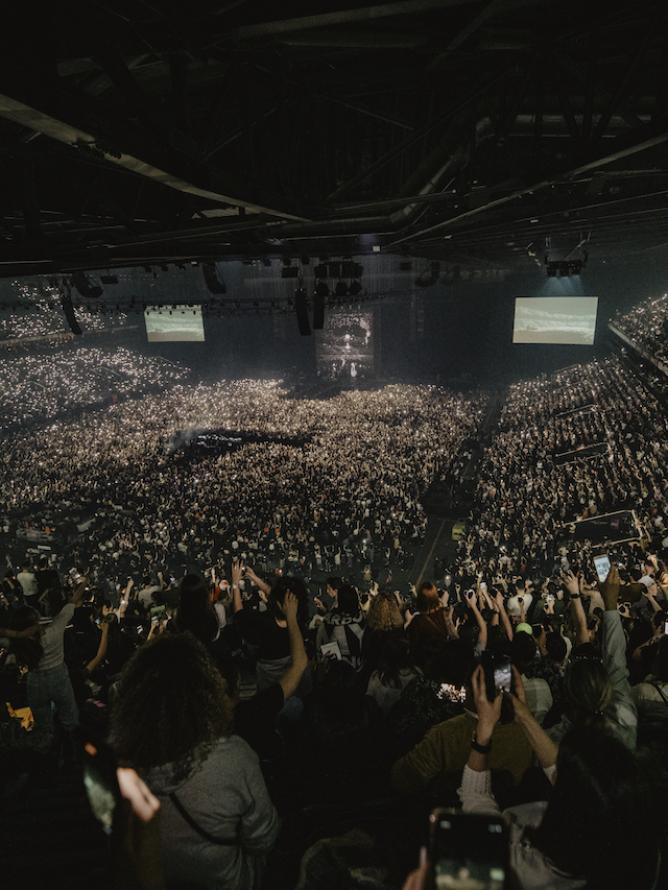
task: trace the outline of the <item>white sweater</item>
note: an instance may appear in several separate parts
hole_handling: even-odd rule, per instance
[[[507,809],[503,814],[509,826],[509,862],[522,890],[580,890],[586,886],[585,880],[560,873],[531,843],[526,836],[526,829],[539,826],[547,806],[546,802],[535,802]],[[465,765],[459,794],[465,813],[476,813],[494,815],[499,815],[500,811],[497,803],[491,792],[491,773],[487,771],[477,772]],[[551,782],[556,772],[556,766],[544,771]]]

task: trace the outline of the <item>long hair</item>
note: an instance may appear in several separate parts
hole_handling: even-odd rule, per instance
[[[11,641],[11,649],[19,665],[31,670],[35,669],[39,664],[44,652],[39,636],[31,638],[16,638]],[[10,627],[14,630],[21,631],[38,623],[40,616],[36,610],[29,606],[21,606],[12,612],[10,620]]]
[[[300,578],[285,576],[281,576],[275,582],[269,594],[268,605],[275,618],[284,618],[283,605],[287,591],[292,592],[298,599],[297,619],[300,626],[303,630],[308,623],[309,618],[308,609],[308,593],[304,583]]]
[[[385,686],[397,689],[401,689],[400,672],[412,666],[409,649],[408,642],[405,636],[397,632],[383,634],[383,641],[379,656],[377,670],[380,680]]]
[[[569,664],[563,679],[563,691],[565,702],[565,712],[575,726],[584,727],[595,725],[603,726],[605,721],[605,712],[611,700],[612,690],[608,674],[602,662],[593,658],[576,659]]]
[[[232,709],[224,681],[203,645],[190,633],[165,634],[138,649],[122,672],[111,720],[111,741],[120,761],[144,770],[167,764],[174,764],[174,780],[186,778],[206,757],[213,743],[231,731]]]
[[[370,630],[385,631],[398,630],[403,629],[404,621],[398,604],[393,594],[388,594],[382,591],[372,599],[367,615],[367,625]]]
[[[608,732],[590,728],[571,731],[562,741],[559,750],[556,781],[540,826],[529,833],[535,845],[560,870],[570,875],[585,878],[588,890],[651,890],[656,876],[666,816],[661,810],[661,782],[657,776],[658,764],[651,767]]]
[[[428,613],[436,610],[442,607],[442,605],[437,590],[431,582],[423,582],[420,587],[417,593],[416,602],[417,608],[420,613]]]
[[[345,584],[341,586],[338,592],[336,612],[343,615],[354,617],[360,614],[360,605],[358,591],[353,585]]]
[[[210,588],[207,582],[202,576],[195,574],[186,574],[182,580],[180,586],[180,596],[177,617],[177,626],[180,631],[189,631],[202,642],[207,645],[214,640],[218,631],[218,620],[210,596]]]

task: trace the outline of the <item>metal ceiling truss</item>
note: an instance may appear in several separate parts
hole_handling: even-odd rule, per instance
[[[60,39],[39,44],[50,56],[39,70],[58,72],[52,81],[16,74],[31,36],[18,30],[17,44],[0,63],[0,152],[7,172],[0,209],[0,274],[81,269],[191,258],[369,250],[373,240],[385,250],[449,254],[452,240],[463,239],[472,256],[478,243],[502,262],[519,259],[506,226],[516,233],[569,227],[585,217],[606,244],[626,237],[644,251],[663,238],[665,190],[654,180],[668,168],[668,99],[663,70],[667,16],[664,3],[634,4],[611,0],[603,13],[571,0],[415,0],[375,4],[350,2],[346,10],[315,2],[312,15],[299,14],[304,5],[286,0],[278,20],[263,20],[261,9],[237,0],[199,5],[195,15],[172,14],[128,0],[121,15],[114,7],[91,7],[74,19],[69,7],[51,19]],[[628,233],[627,221],[656,220],[655,241],[649,225]]]

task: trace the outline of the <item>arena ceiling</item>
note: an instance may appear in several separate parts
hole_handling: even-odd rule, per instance
[[[5,44],[0,61],[0,276],[10,276],[202,259],[354,255],[375,249],[485,268],[529,263],[547,237],[569,246],[587,239],[590,256],[644,254],[668,245],[668,79],[666,75],[668,6],[665,2],[556,0],[417,0],[371,4],[347,0],[260,2],[249,0],[84,0],[41,5],[39,20],[31,3],[3,10]]]

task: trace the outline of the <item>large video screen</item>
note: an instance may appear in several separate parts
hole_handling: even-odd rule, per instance
[[[352,381],[372,376],[374,372],[374,349],[373,312],[334,311],[327,314],[324,329],[318,332],[317,345],[317,357],[319,373],[323,377],[334,380]]]
[[[593,345],[595,335],[598,301],[598,297],[546,297],[540,298],[516,297],[515,304],[513,343],[530,344]]]
[[[201,342],[205,340],[201,306],[175,305],[168,307],[149,306],[145,308],[144,315],[148,342]]]

